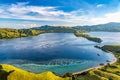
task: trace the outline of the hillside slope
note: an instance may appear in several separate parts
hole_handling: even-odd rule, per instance
[[[38,32],[38,30],[24,29],[19,29],[5,28],[0,28],[0,39],[8,39],[15,38],[24,37],[31,36],[38,35],[42,33],[44,32],[39,30]]]
[[[70,80],[70,78],[64,78],[57,76],[51,72],[50,71],[41,73],[39,74],[37,74],[23,70],[15,67],[11,65],[3,64],[1,64],[0,67],[0,80]]]

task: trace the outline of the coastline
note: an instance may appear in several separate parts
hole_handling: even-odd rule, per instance
[[[92,69],[97,69],[105,67],[107,65],[99,65],[97,66],[83,70],[81,71],[71,73],[74,75],[77,74],[80,74],[84,72],[88,71]],[[115,56],[115,54],[109,51],[106,52],[108,52],[114,56],[115,58],[113,61],[107,63],[112,64],[113,64],[117,62],[117,58]]]

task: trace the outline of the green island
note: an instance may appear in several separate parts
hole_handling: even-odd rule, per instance
[[[0,39],[8,39],[17,38],[30,36],[34,36],[45,33],[74,33],[75,36],[79,37],[83,37],[91,41],[97,42],[100,43],[103,41],[99,38],[95,37],[93,37],[85,33],[85,31],[81,30],[76,30],[69,27],[63,27],[65,26],[61,27],[63,26],[56,27],[45,25],[45,26],[33,28],[27,29],[19,29],[5,28],[0,28]]]
[[[30,36],[34,36],[44,33],[72,33],[75,31],[73,29],[64,27],[54,27],[48,26],[48,28],[46,24],[45,26],[41,27],[32,28],[28,29],[19,29],[5,28],[0,28],[0,39],[8,39],[17,38]],[[43,28],[44,27],[46,28]]]
[[[103,41],[99,38],[95,37],[93,37],[87,34],[83,31],[79,30],[77,30],[77,32],[76,30],[74,34],[78,37],[83,37],[91,41],[97,42],[100,43]]]

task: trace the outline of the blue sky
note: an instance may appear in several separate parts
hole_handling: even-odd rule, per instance
[[[22,28],[37,27],[43,25],[60,25],[64,26],[89,25],[101,24],[111,22],[120,22],[120,0],[0,0],[0,26],[3,27]]]

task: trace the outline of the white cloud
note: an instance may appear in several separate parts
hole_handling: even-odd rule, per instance
[[[1,13],[5,10],[2,9],[0,9],[0,13]]]
[[[10,27],[18,29],[23,28],[29,28],[42,26],[40,24],[30,23],[18,23],[20,24],[14,23],[0,23],[0,27],[8,28],[12,28]]]
[[[57,10],[57,7],[47,6],[48,7],[38,6],[31,6],[27,5],[28,3],[29,2],[25,3],[21,3],[13,4],[5,6],[0,7],[0,12],[2,12],[0,15],[0,17],[9,18],[15,18],[24,19],[28,19],[43,20],[50,20],[59,19],[61,15],[62,16],[69,16],[70,14],[65,12],[61,10]],[[3,11],[5,8],[6,12],[5,10],[4,13]]]
[[[91,21],[95,24],[105,23],[112,22],[120,22],[120,18],[119,14],[120,16],[120,11],[117,12],[104,14],[106,15],[102,16],[104,17],[92,18]]]
[[[20,3],[8,5],[0,6],[0,18],[11,18],[22,19],[35,20],[52,21],[62,21],[67,23],[62,25],[89,25],[105,23],[110,22],[120,22],[120,12],[119,10],[113,13],[111,12],[112,13],[107,13],[102,16],[102,15],[99,17],[94,16],[94,12],[91,11],[93,10],[89,10],[88,14],[85,14],[85,11],[82,9],[77,10],[69,12],[66,12],[62,10],[58,10],[58,7],[48,6],[44,7],[46,6],[34,6],[28,5],[29,3],[27,2],[23,2],[25,3]],[[22,24],[18,26],[28,27],[27,26],[33,27],[40,26],[37,24],[32,23],[30,24]],[[99,8],[104,6],[104,4],[99,4],[95,7]],[[53,23],[54,26],[57,23]],[[19,24],[14,24],[17,25]]]
[[[104,7],[104,4],[99,4],[95,7],[99,8]]]

